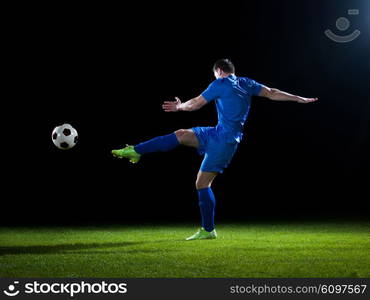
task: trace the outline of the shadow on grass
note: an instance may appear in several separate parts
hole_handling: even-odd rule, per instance
[[[113,254],[123,252],[130,254],[131,253],[139,253],[137,252],[150,253],[159,252],[159,249],[132,249],[124,251],[117,249],[117,251],[95,251],[99,249],[120,248],[137,245],[144,244],[168,242],[177,242],[182,240],[157,240],[159,241],[139,242],[127,242],[105,243],[80,243],[68,244],[46,245],[18,246],[0,246],[0,256],[9,255],[36,254]],[[80,250],[88,250],[90,249],[94,249],[94,251],[77,251]],[[164,251],[169,251],[168,249]]]

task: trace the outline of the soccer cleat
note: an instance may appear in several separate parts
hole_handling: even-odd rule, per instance
[[[134,146],[132,146],[126,145],[126,147],[121,149],[111,151],[113,156],[119,158],[127,158],[132,163],[137,163],[140,159],[141,155],[135,151]]]
[[[217,238],[217,234],[215,229],[214,229],[210,232],[207,231],[202,227],[193,235],[185,239],[188,240],[194,240],[211,239],[215,239]]]

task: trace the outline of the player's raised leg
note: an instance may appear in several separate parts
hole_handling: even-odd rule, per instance
[[[121,149],[113,150],[112,151],[113,156],[120,158],[127,158],[133,163],[137,163],[140,159],[141,155],[154,152],[164,152],[169,151],[175,148],[179,145],[183,145],[197,148],[199,144],[198,140],[194,133],[191,129],[181,129],[170,134],[156,137],[147,141],[140,143],[134,146],[127,145],[126,147]]]
[[[195,134],[192,129],[181,129],[174,132],[180,144],[183,145],[191,147],[198,148],[199,146],[199,142]]]
[[[196,182],[196,188],[198,193],[199,203],[202,221],[202,227],[193,235],[187,238],[186,240],[214,239],[218,236],[214,227],[215,205],[215,197],[211,188],[211,184],[218,173],[214,172],[207,172],[199,171]]]

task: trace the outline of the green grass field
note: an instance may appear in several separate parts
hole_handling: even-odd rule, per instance
[[[218,240],[194,241],[183,241],[197,229],[193,226],[187,225],[129,226],[125,225],[105,226],[64,227],[0,228],[0,277],[97,277],[144,278],[165,277],[169,278],[218,277],[244,278],[249,277],[265,278],[270,277],[370,277],[370,222],[308,222],[304,223],[286,223],[272,224],[262,223],[240,224],[223,224],[216,226],[219,236]]]

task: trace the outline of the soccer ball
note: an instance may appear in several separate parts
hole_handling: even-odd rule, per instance
[[[60,149],[65,150],[70,149],[76,145],[78,138],[78,134],[76,130],[69,124],[64,124],[59,126],[55,127],[52,133],[52,140],[56,147]]]

